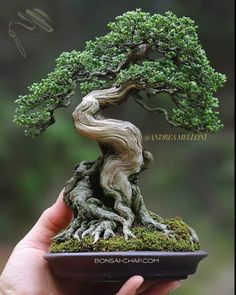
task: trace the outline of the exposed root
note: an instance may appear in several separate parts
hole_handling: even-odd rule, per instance
[[[194,229],[190,227],[189,226],[190,238],[191,242],[194,243],[198,243],[199,241],[199,239]]]
[[[171,230],[168,229],[167,225],[161,222],[162,220],[162,218],[160,216],[156,215],[156,216],[159,221],[154,220],[151,216],[149,212],[146,208],[140,190],[137,185],[133,185],[132,187],[134,196],[133,199],[134,205],[134,209],[139,221],[145,226],[154,228],[161,231],[168,236],[171,236],[172,234]]]
[[[74,238],[78,240],[81,240],[81,236],[84,231],[88,228],[88,222],[86,221],[84,221],[78,228],[73,235],[73,239]]]
[[[54,235],[53,240],[62,241],[68,240],[74,236],[74,234],[77,230],[79,226],[78,220],[77,219],[73,219],[72,221],[66,229],[55,236]]]
[[[123,232],[125,240],[128,240],[130,238],[135,238],[135,236],[132,232],[128,226],[124,226],[126,227],[123,227]]]
[[[97,223],[90,225],[88,229],[87,230],[83,232],[82,237],[83,238],[87,235],[94,237],[94,243],[96,243],[100,238],[102,234],[103,238],[104,239],[108,239],[113,236],[115,236],[114,230],[116,227],[116,223],[112,221],[104,220],[100,221],[97,222]]]

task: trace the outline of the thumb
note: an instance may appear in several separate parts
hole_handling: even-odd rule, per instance
[[[20,243],[24,243],[25,245],[45,251],[46,251],[51,242],[51,239],[61,230],[68,225],[71,219],[72,215],[71,211],[65,204],[63,200],[63,190],[59,196],[55,204],[43,212],[39,219],[34,226],[26,236],[22,239]]]

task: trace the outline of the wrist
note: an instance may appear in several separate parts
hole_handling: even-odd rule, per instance
[[[2,285],[0,280],[0,295],[5,295],[6,294],[4,290],[4,287]]]
[[[0,295],[11,295],[11,291],[9,287],[5,284],[1,276],[0,277]]]

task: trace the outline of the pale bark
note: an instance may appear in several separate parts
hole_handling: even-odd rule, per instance
[[[100,114],[100,107],[120,104],[126,100],[127,95],[132,89],[136,88],[136,84],[130,84],[118,88],[114,87],[109,89],[93,91],[83,98],[82,102],[78,105],[73,113],[74,124],[76,132],[97,142],[108,150],[108,154],[106,154],[101,172],[100,182],[105,194],[115,199],[115,210],[128,221],[131,226],[134,217],[129,207],[131,202],[132,192],[130,181],[128,180],[129,176],[140,172],[143,165],[142,142],[142,135],[138,128],[129,122],[112,119],[103,118]],[[124,203],[127,205],[125,208]]]

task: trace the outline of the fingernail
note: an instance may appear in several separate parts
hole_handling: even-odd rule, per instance
[[[168,291],[169,293],[174,291],[182,285],[181,282],[177,281],[174,283],[173,284],[169,290]]]

